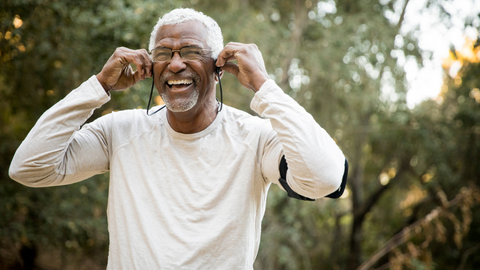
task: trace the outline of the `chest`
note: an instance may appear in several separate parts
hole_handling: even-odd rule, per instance
[[[111,158],[111,185],[121,191],[128,190],[139,200],[146,198],[155,198],[155,200],[167,200],[172,203],[176,201],[181,205],[189,204],[198,208],[211,208],[214,200],[216,205],[223,201],[232,201],[232,197],[240,203],[248,203],[249,198],[257,196],[264,191],[264,184],[254,143],[247,139],[243,140],[237,136],[214,132],[194,140],[185,140],[174,138],[164,133],[147,133],[137,137],[117,148]]]

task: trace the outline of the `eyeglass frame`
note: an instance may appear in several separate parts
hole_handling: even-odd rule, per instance
[[[173,49],[166,47],[157,47],[148,52],[151,58],[154,63],[159,62],[167,62],[172,60],[175,52],[178,52],[181,59],[185,61],[195,61],[200,59],[201,58],[195,59],[185,59],[182,55],[181,51],[186,48],[194,48],[198,49],[204,54],[206,53],[204,52],[212,52],[213,50],[204,49],[200,47],[192,45],[187,45],[189,46],[185,46],[177,50],[173,50]],[[170,55],[169,59],[165,60],[161,60],[155,61],[153,55],[154,51],[158,49],[167,49],[171,51],[171,55]],[[204,57],[204,55],[198,55],[200,56],[198,57]]]

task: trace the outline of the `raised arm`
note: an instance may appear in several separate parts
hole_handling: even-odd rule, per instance
[[[343,176],[346,174],[345,157],[334,141],[324,129],[318,125],[312,116],[301,107],[297,102],[287,95],[268,77],[261,54],[257,47],[251,44],[229,43],[219,55],[216,65],[228,72],[234,74],[242,85],[256,92],[255,96],[251,103],[251,108],[263,117],[270,119],[276,137],[265,148],[263,160],[263,173],[269,181],[279,184],[280,173],[279,166],[284,155],[289,169],[286,173],[286,184],[296,193],[311,199],[323,197],[335,192],[341,185]],[[236,60],[238,64],[232,63],[231,60]],[[281,188],[285,189],[282,184]]]
[[[80,128],[92,114],[94,110],[109,100],[108,90],[122,90],[151,75],[152,64],[146,50],[132,50],[125,48],[118,48],[110,58],[97,76],[93,76],[44,113],[40,118],[17,150],[10,166],[9,173],[11,178],[27,186],[38,187],[64,185],[80,181],[93,175],[107,171],[109,167],[108,146],[107,141],[108,125],[104,119]],[[137,65],[137,71],[133,71],[129,64]]]
[[[309,113],[294,100],[280,89],[273,80],[268,80],[255,95],[251,103],[251,108],[263,117],[270,119],[271,124],[281,147],[275,147],[275,139],[268,145],[264,155],[264,174],[273,182],[279,184],[284,189],[291,188],[294,192],[307,198],[314,199],[330,195],[340,187],[343,177],[346,172],[345,157],[334,141],[329,135],[314,119]],[[285,178],[287,187],[278,181],[280,172],[279,168],[283,155],[288,165]]]
[[[102,135],[89,132],[85,129],[79,130],[80,126],[90,117],[94,110],[99,107],[110,99],[96,79],[93,75],[92,77],[44,113],[40,118],[17,150],[10,166],[9,173],[11,178],[27,186],[36,187],[63,185],[77,182],[98,173],[106,171],[108,167],[108,160],[106,146],[100,143]]]

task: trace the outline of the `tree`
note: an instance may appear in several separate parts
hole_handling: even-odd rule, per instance
[[[439,267],[447,269],[474,269],[478,262],[472,254],[479,249],[477,224],[479,220],[472,213],[478,210],[480,199],[480,190],[478,186],[478,163],[479,159],[478,108],[480,100],[477,87],[479,79],[480,48],[468,39],[465,46],[461,51],[453,51],[444,64],[445,73],[452,75],[445,77],[443,91],[436,101],[425,101],[414,109],[406,126],[409,134],[405,136],[411,145],[413,157],[410,161],[409,176],[411,180],[405,198],[398,206],[407,218],[398,233],[377,250],[359,269],[368,269],[373,266],[377,269],[417,269],[421,268],[428,269]],[[450,72],[456,66],[452,64],[463,65],[457,74]]]
[[[70,186],[38,190],[24,187],[7,178],[8,168],[14,152],[36,120],[43,112],[89,77],[98,72],[117,46],[125,46],[135,48],[146,48],[152,25],[144,25],[144,20],[155,21],[158,15],[156,10],[171,9],[172,1],[138,1],[134,2],[120,1],[39,1],[3,1],[0,13],[0,102],[1,108],[0,127],[0,172],[0,208],[7,210],[0,217],[0,268],[22,267],[26,269],[34,267],[35,258],[45,250],[52,250],[46,263],[51,267],[64,268],[66,263],[71,263],[87,257],[93,265],[105,265],[108,240],[105,212],[108,188],[107,176],[98,176],[91,180]],[[93,119],[114,109],[141,106],[146,103],[148,84],[136,86],[137,92],[116,93],[109,104],[96,112]]]
[[[321,199],[314,202],[301,202],[290,199],[276,187],[272,187],[268,198],[260,250],[254,267],[260,269],[355,269],[362,263],[372,262],[375,267],[403,265],[412,268],[443,266],[471,269],[480,262],[472,254],[478,250],[479,218],[468,213],[478,210],[475,183],[478,178],[479,138],[478,91],[478,61],[468,60],[456,51],[451,60],[462,62],[462,68],[456,77],[446,79],[442,102],[426,101],[411,111],[406,105],[407,84],[403,67],[406,60],[421,63],[422,55],[414,34],[400,31],[408,1],[367,0],[273,1],[228,0],[221,3],[212,0],[164,1],[82,0],[73,4],[66,1],[5,1],[0,10],[0,164],[0,209],[6,209],[0,220],[0,269],[43,267],[40,258],[50,258],[50,268],[73,267],[80,259],[90,268],[105,268],[108,240],[105,215],[108,179],[105,175],[69,186],[37,190],[24,187],[8,179],[7,170],[14,152],[36,120],[44,111],[89,77],[98,72],[116,47],[146,48],[154,22],[164,13],[176,7],[192,7],[213,17],[222,28],[225,42],[234,41],[257,44],[262,52],[270,76],[306,109],[335,138],[350,162],[347,194],[340,200]],[[113,110],[146,107],[151,80],[147,80],[121,93],[114,93],[111,101],[95,112],[91,120]],[[222,79],[224,103],[253,113],[248,106],[254,93],[241,87],[232,75],[226,73]],[[425,235],[412,233],[405,237],[407,228],[420,228]],[[436,212],[437,217],[424,224],[422,219]],[[444,2],[431,0],[430,5],[438,5]],[[384,242],[389,248],[378,251]],[[478,55],[478,46],[471,50]]]

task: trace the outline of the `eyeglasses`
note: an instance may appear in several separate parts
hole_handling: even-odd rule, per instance
[[[187,46],[177,50],[173,50],[169,48],[159,47],[154,49],[150,52],[153,62],[162,62],[171,60],[175,52],[179,52],[180,57],[184,60],[199,60],[205,57],[208,52],[211,52],[211,50],[203,49],[198,47],[192,46]]]

